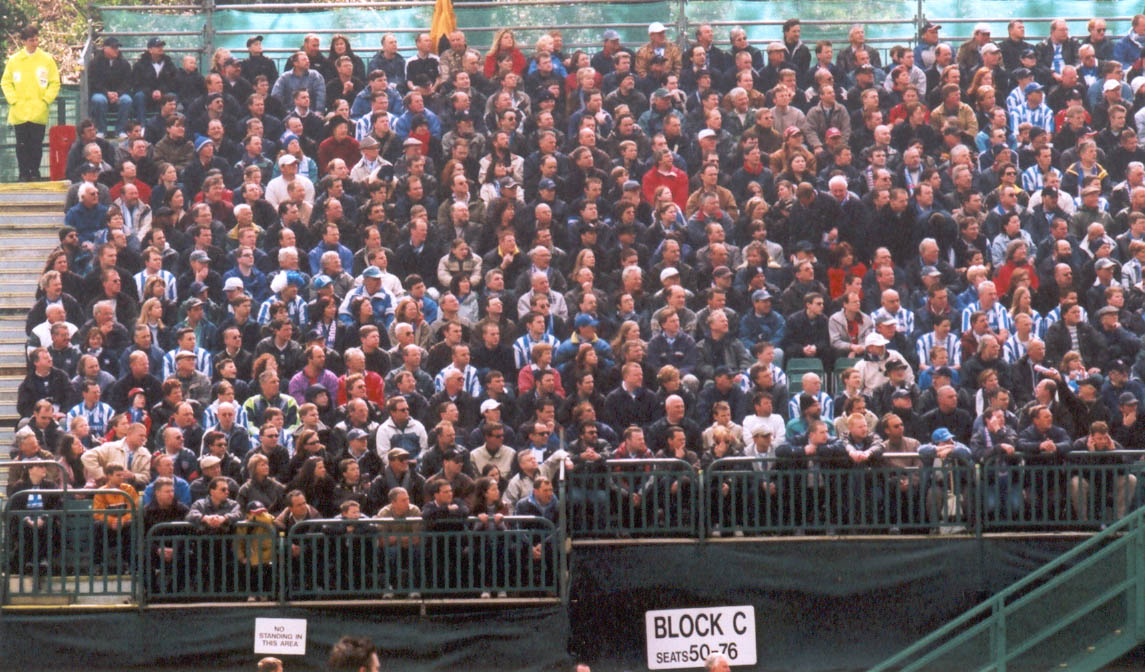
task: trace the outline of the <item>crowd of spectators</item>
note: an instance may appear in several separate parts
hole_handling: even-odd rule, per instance
[[[1145,124],[1145,15],[1137,15],[1126,36],[1110,36],[1097,18],[1080,41],[1057,19],[1045,41],[1027,42],[1021,20],[996,37],[981,23],[963,44],[944,42],[938,24],[923,25],[915,47],[872,48],[856,25],[845,48],[803,42],[798,18],[785,22],[780,40],[754,46],[740,28],[721,39],[701,24],[682,50],[657,21],[634,53],[609,29],[597,52],[566,51],[558,29],[525,46],[504,28],[482,54],[457,30],[437,47],[426,33],[404,54],[390,33],[375,54],[356,53],[347,37],[307,35],[280,72],[253,35],[243,59],[219,48],[201,69],[191,54],[175,65],[158,36],[131,63],[114,37],[105,38],[87,70],[92,110],[67,158],[71,187],[58,249],[50,255],[27,319],[29,370],[19,392],[18,458],[57,458],[71,487],[103,485],[117,466],[147,505],[149,483],[167,477],[197,524],[264,508],[283,526],[300,516],[339,516],[351,500],[372,517],[403,492],[416,507],[556,517],[550,497],[535,496],[565,466],[571,474],[608,472],[610,460],[670,456],[700,467],[729,455],[830,460],[859,469],[888,463],[882,456],[936,444],[940,457],[1059,464],[1074,450],[1113,451],[1094,460],[1129,462],[1116,450],[1145,446],[1144,374],[1145,156],[1137,135]],[[821,369],[789,382],[784,361],[816,359]],[[1120,515],[1135,499],[1129,475],[1110,494]],[[1084,507],[1086,483],[1074,483],[1072,506]],[[21,468],[10,478],[15,492],[30,485]],[[226,483],[224,505],[208,495]]]

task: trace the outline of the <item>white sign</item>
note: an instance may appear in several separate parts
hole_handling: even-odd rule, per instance
[[[756,665],[756,625],[753,605],[648,611],[645,614],[647,645],[647,662],[649,669],[702,668],[706,657],[717,653],[725,655],[733,666]]]
[[[291,655],[305,655],[306,645],[307,619],[255,618],[254,649],[254,654]]]

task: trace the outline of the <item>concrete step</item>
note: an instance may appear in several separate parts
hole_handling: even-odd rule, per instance
[[[24,228],[56,230],[64,224],[64,216],[61,212],[54,209],[47,208],[40,210],[11,210],[5,205],[0,205],[0,212],[4,213],[5,228]]]
[[[5,259],[0,256],[0,274],[11,272],[15,273],[34,274],[38,276],[43,270],[49,252],[46,252],[39,258],[28,257],[24,258],[13,258]]]

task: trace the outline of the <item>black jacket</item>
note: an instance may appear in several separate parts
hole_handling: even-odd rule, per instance
[[[87,74],[91,94],[115,92],[119,94],[130,94],[132,87],[132,67],[121,54],[113,60],[108,60],[101,52],[89,64]],[[108,158],[105,153],[104,158]]]

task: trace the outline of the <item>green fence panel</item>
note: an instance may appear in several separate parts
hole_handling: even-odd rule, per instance
[[[599,470],[568,472],[567,477],[567,496],[565,503],[570,534],[575,538],[684,537],[696,536],[701,515],[699,494],[702,488],[700,476],[692,466],[681,459],[606,460]]]
[[[540,596],[557,597],[558,540],[555,527],[549,520],[527,517],[506,517],[499,530],[478,530],[476,517],[463,522],[469,529],[445,531],[410,530],[410,522],[367,519],[358,521],[336,520],[303,521],[291,529],[283,545],[288,600],[308,599],[417,597]]]
[[[73,498],[121,492],[117,490],[38,490],[37,495],[47,508],[14,508],[10,499],[0,518],[5,530],[5,549],[0,555],[4,560],[3,604],[30,599],[59,598],[70,601],[83,597],[137,597],[138,552],[140,517],[133,503],[128,498],[123,508],[92,510],[91,501]],[[123,524],[110,524],[111,519],[121,520],[130,515],[130,520]],[[56,499],[60,506],[51,506],[51,499]]]
[[[188,523],[178,522],[157,524],[148,531],[141,549],[145,557],[143,574],[146,584],[146,593],[150,602],[243,600],[254,601],[277,600],[280,582],[279,539],[275,528],[262,523],[242,521],[232,529],[215,533],[208,533],[198,530]]]

